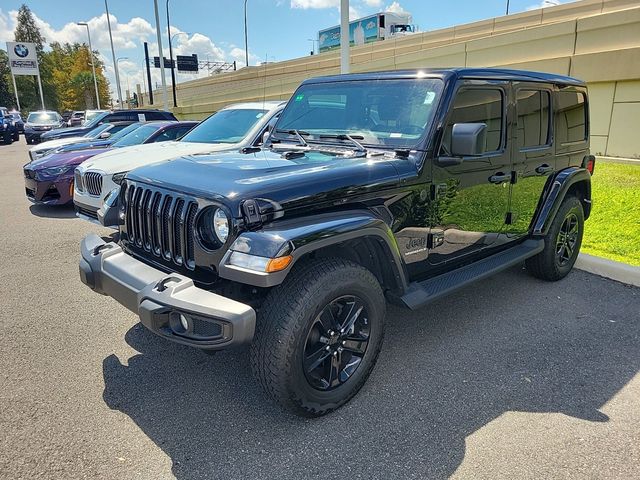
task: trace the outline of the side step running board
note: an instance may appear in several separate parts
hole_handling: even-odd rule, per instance
[[[513,266],[541,252],[544,247],[544,240],[529,239],[521,244],[476,262],[421,282],[414,282],[410,284],[406,294],[399,298],[408,308],[414,310],[420,308],[437,299],[474,282],[488,277],[496,273]]]

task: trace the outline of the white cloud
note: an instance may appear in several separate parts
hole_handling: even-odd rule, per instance
[[[528,6],[526,9],[527,11],[532,10],[560,5],[562,3],[564,3],[560,0],[542,0],[542,1],[534,5]]]
[[[146,83],[146,74],[144,68],[143,42],[148,42],[150,61],[158,54],[157,38],[154,25],[142,18],[136,17],[122,23],[117,17],[111,14],[110,19],[116,57],[123,59],[118,62],[122,94],[124,98],[128,80],[130,90],[134,93],[136,84]],[[173,56],[197,54],[199,60],[215,62],[231,62],[236,59],[238,68],[244,66],[244,50],[232,45],[224,49],[204,34],[198,32],[173,37]],[[98,51],[105,66],[105,74],[110,83],[113,98],[117,100],[116,86],[106,14],[83,21],[89,24],[93,49]],[[33,12],[35,21],[48,44],[54,42],[87,43],[86,27],[71,22],[66,24],[61,29],[56,29]],[[18,11],[13,10],[8,13],[0,10],[0,45],[7,41],[13,41]],[[197,74],[176,73],[178,82],[206,76],[210,73],[202,68]],[[161,85],[161,71],[151,66],[152,86]],[[162,28],[163,55],[168,58],[169,52],[166,29]],[[254,65],[258,62],[259,58],[250,52],[249,61]],[[182,33],[181,29],[171,25],[171,34]],[[167,85],[171,82],[170,71],[165,71]]]
[[[409,14],[409,12],[404,9],[400,4],[398,1],[393,1],[390,5],[386,7],[385,11],[394,13],[399,14]]]
[[[364,0],[364,2],[367,6],[375,8],[378,8],[382,6],[383,0]]]
[[[291,0],[291,8],[308,9],[321,9],[326,8],[339,7],[340,0]]]

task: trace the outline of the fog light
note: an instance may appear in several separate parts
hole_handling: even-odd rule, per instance
[[[189,322],[187,318],[184,315],[180,314],[179,318],[181,326],[182,326],[185,331],[189,330]]]

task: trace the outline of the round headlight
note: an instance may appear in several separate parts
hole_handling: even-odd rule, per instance
[[[214,231],[218,239],[223,243],[227,240],[229,233],[229,224],[228,217],[222,209],[218,208],[215,212],[213,217],[213,221]]]

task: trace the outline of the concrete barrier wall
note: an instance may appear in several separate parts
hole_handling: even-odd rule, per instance
[[[511,15],[351,48],[351,71],[356,72],[413,68],[472,66],[495,66],[536,70],[575,76],[588,82],[590,90],[593,152],[603,155],[640,158],[640,135],[636,133],[640,117],[640,0],[583,0],[578,2]],[[339,73],[339,52],[329,52],[323,54],[274,63],[182,83],[176,87],[180,106],[174,110],[178,117],[201,119],[230,103],[266,99],[288,99],[302,80],[315,76]],[[156,107],[160,106],[161,92],[155,92]]]

